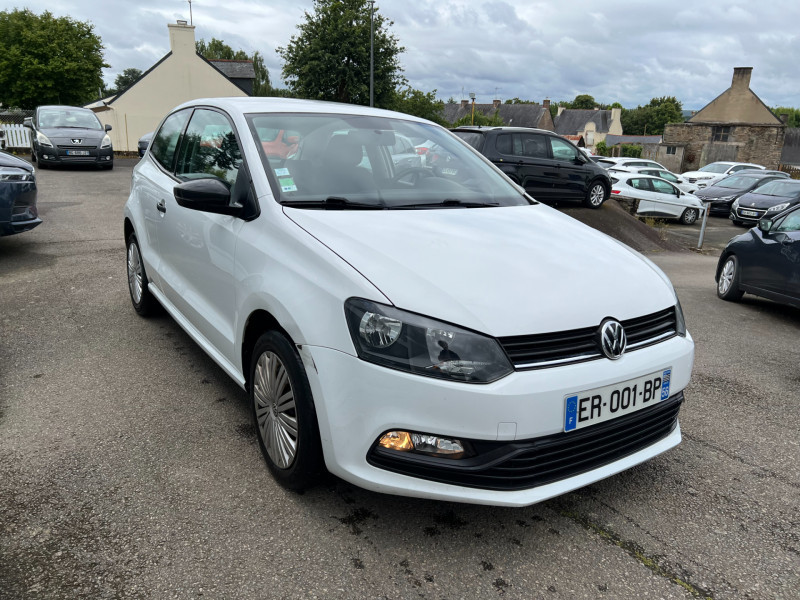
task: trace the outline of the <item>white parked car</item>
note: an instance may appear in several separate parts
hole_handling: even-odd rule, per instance
[[[655,176],[668,181],[683,191],[688,193],[693,194],[699,189],[697,185],[689,183],[680,176],[667,170],[663,169],[644,167],[629,167],[626,172]],[[609,175],[614,176],[614,172],[619,172],[619,169],[609,168]]]
[[[131,192],[124,213],[129,288],[134,310],[146,316],[160,304],[248,395],[260,449],[273,476],[290,490],[312,486],[322,468],[359,486],[380,492],[453,501],[518,506],[535,503],[603,479],[664,452],[681,442],[678,414],[693,366],[694,346],[671,282],[653,263],[618,242],[530,198],[483,157],[440,126],[405,114],[343,104],[271,98],[214,98],[181,104],[162,121],[144,158],[134,167]],[[431,168],[396,169],[388,153],[398,135],[430,139],[459,162],[458,172],[446,176]],[[286,157],[265,155],[259,131],[290,130],[297,133],[297,151]]]
[[[681,191],[678,187],[667,181],[658,177],[636,173],[625,173],[619,172],[612,175],[612,197],[616,197],[639,201],[636,215],[663,218],[674,218],[687,225],[695,223],[703,211],[703,202],[692,194]]]
[[[625,157],[605,157],[597,161],[598,164],[609,170],[614,169],[620,171],[631,171],[635,169],[643,168],[658,169],[667,171],[666,167],[654,161],[648,159]]]
[[[751,163],[720,161],[708,164],[696,171],[688,171],[681,174],[681,177],[691,183],[696,184],[701,188],[707,187],[728,176],[741,170],[754,169],[764,170],[764,166]]]

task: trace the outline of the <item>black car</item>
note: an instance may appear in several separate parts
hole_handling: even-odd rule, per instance
[[[138,153],[140,157],[143,157],[152,139],[154,132],[148,132],[141,137],[138,141]]]
[[[729,217],[736,225],[752,225],[758,222],[762,217],[771,217],[782,211],[800,203],[800,181],[788,179],[778,179],[768,182],[752,191],[741,196],[733,202]]]
[[[39,106],[32,117],[26,118],[24,123],[31,131],[31,160],[42,168],[56,165],[79,164],[91,164],[108,169],[113,168],[113,149],[111,140],[107,132],[112,129],[110,125],[103,126],[97,117],[91,110],[69,106]]]
[[[42,222],[38,215],[36,202],[37,192],[34,169],[29,163],[4,152],[0,152],[0,237],[23,232],[34,228]]]
[[[785,175],[776,175],[774,171],[769,172],[752,170],[738,172],[733,175],[729,176],[710,186],[697,191],[695,195],[709,205],[709,214],[727,217],[730,213],[733,202],[741,196],[758,188],[768,182],[785,178]]]
[[[592,161],[571,142],[552,132],[533,128],[513,127],[460,127],[451,131],[489,159],[513,181],[522,186],[534,199],[546,201],[573,200],[581,201],[590,208],[599,208],[609,196],[611,188],[611,180],[606,170]]]
[[[720,298],[731,301],[738,301],[745,292],[795,306],[800,308],[800,205],[778,214],[774,217],[760,220],[758,226],[732,239],[721,254],[716,271],[717,293]]]

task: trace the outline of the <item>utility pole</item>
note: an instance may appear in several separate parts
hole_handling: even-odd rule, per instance
[[[373,34],[374,27],[373,23],[374,19],[374,8],[375,0],[369,0],[370,4],[370,102],[369,106],[374,107],[374,32]]]
[[[190,11],[190,25],[193,25],[192,3],[192,1],[194,0],[187,0],[189,5]]]
[[[474,121],[475,103],[476,95],[474,92],[469,94],[470,97],[472,101],[472,111],[471,124],[474,125]]]

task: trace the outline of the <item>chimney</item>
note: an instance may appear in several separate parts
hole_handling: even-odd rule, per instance
[[[745,90],[749,89],[750,81],[753,67],[736,67],[734,69],[731,87],[733,89],[741,89]]]
[[[499,99],[494,99],[493,102],[493,107],[494,109],[498,109],[501,103],[501,100]]]
[[[461,102],[461,108],[465,108],[468,106],[469,102],[470,101],[466,99],[462,99]]]
[[[195,41],[195,27],[188,25],[186,21],[182,20],[178,20],[176,24],[168,24],[170,44],[170,49],[173,54],[182,55],[190,53],[193,54],[196,52]]]
[[[779,119],[780,117],[780,120],[785,126],[788,122],[789,114],[787,113],[781,113]]]
[[[550,100],[551,99],[547,98],[543,100],[542,106],[547,109],[549,109],[550,105]]]
[[[611,118],[612,122],[615,121],[620,121],[621,119],[621,109],[619,108],[612,108],[611,111]]]
[[[565,107],[560,105],[559,105],[557,109],[557,116],[560,116],[565,109]]]

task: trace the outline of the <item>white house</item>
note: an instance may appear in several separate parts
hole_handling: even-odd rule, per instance
[[[111,136],[115,151],[136,151],[138,139],[145,133],[153,131],[167,113],[177,105],[196,98],[211,97],[249,96],[245,90],[230,79],[217,67],[197,53],[195,47],[195,28],[183,21],[168,25],[170,45],[170,52],[148,70],[134,84],[115,96],[86,106],[96,113],[101,122],[112,126]]]

